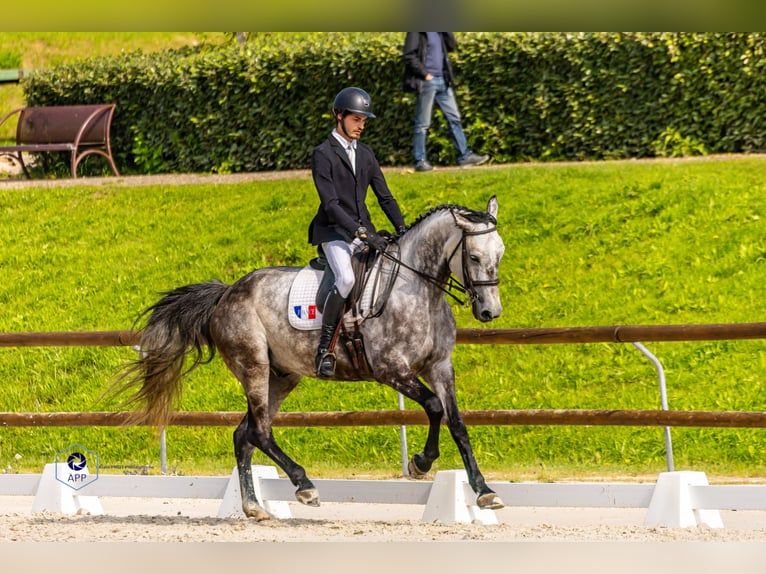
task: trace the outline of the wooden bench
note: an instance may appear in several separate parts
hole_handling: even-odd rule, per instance
[[[71,152],[71,176],[76,179],[78,166],[88,155],[97,154],[107,159],[114,174],[119,175],[112,154],[110,140],[111,123],[116,104],[99,104],[95,105],[78,105],[31,107],[18,108],[5,115],[0,121],[0,126],[12,117],[17,116],[16,145],[0,146],[0,155],[9,155],[19,162],[27,178],[32,178],[23,159],[22,153],[61,152]]]

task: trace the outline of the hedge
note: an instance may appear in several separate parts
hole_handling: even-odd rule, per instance
[[[577,160],[760,151],[766,149],[766,35],[757,33],[458,33],[458,52],[454,57],[458,101],[471,147],[491,155],[495,162]],[[363,139],[372,145],[383,165],[410,165],[414,96],[401,92],[401,33],[356,34],[255,35],[245,46],[203,47],[148,54],[136,51],[116,57],[90,59],[36,73],[24,81],[25,97],[30,105],[111,102],[118,104],[113,127],[113,143],[118,165],[124,173],[207,172],[221,173],[308,168],[312,148],[326,137],[332,126],[330,108],[334,95],[344,86],[357,85],[371,92],[377,119],[370,121]],[[437,112],[429,140],[429,158],[435,163],[454,163],[455,157],[442,117]]]

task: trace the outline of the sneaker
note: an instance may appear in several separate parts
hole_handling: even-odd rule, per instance
[[[473,166],[481,165],[490,159],[488,155],[478,155],[472,152],[462,160],[458,162],[458,165],[462,167]]]
[[[416,172],[425,172],[430,171],[434,169],[433,165],[426,160],[421,160],[415,163],[414,168]]]

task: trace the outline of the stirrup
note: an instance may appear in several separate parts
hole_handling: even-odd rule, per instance
[[[317,354],[316,367],[316,374],[317,378],[329,378],[334,376],[335,372],[336,358],[334,352],[328,351],[324,351],[321,355]]]

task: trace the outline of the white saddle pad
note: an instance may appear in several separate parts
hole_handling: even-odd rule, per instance
[[[323,272],[315,269],[308,265],[301,269],[292,283],[288,299],[288,317],[291,327],[302,330],[312,330],[321,328],[322,315],[318,310],[315,303],[316,295],[322,276]]]
[[[322,315],[316,307],[316,296],[324,271],[317,270],[307,264],[298,273],[291,286],[288,298],[288,319],[291,326],[300,330],[315,330],[321,328],[322,320]],[[365,287],[358,305],[358,315],[354,316],[352,311],[347,312],[343,321],[353,324],[354,319],[361,321],[365,318],[372,308],[374,302],[373,297],[377,295],[376,284],[381,280],[378,271],[382,258],[379,258],[371,271],[371,278]]]

